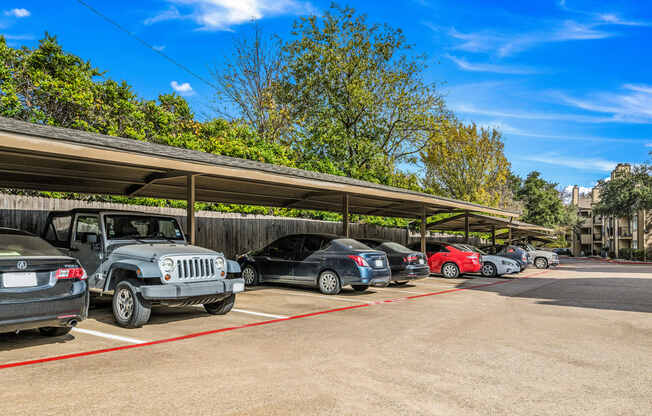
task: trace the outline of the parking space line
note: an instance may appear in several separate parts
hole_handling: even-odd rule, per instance
[[[11,368],[33,365],[76,358],[85,357],[107,353],[181,341],[209,335],[266,325],[328,314],[332,313],[369,307],[382,304],[389,303],[408,301],[426,297],[470,290],[498,285],[538,276],[547,273],[547,270],[537,274],[521,277],[517,279],[502,280],[490,283],[477,285],[473,285],[417,295],[393,299],[388,299],[374,302],[348,306],[281,318],[216,329],[164,339],[136,344],[124,345],[116,347],[101,349],[48,357],[24,361],[0,364],[0,370]]]
[[[79,328],[73,328],[72,331],[75,332],[105,338],[135,344],[145,344],[151,341],[140,340],[128,337],[119,336],[98,331]]]
[[[233,308],[232,311],[235,312],[253,315],[271,318],[282,319],[288,318],[286,317],[288,316],[280,315],[276,315],[259,312],[252,311],[241,309],[239,309]]]

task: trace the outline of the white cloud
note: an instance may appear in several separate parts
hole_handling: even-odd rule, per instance
[[[13,8],[15,9],[8,10],[3,13],[7,16],[12,16],[18,18],[23,18],[28,17],[32,14],[29,10],[22,8]]]
[[[599,14],[598,17],[601,20],[606,24],[626,26],[651,26],[650,22],[629,20],[622,18],[615,14],[608,13],[606,14]]]
[[[652,86],[646,85],[624,84],[620,92],[599,92],[590,94],[582,98],[571,97],[563,93],[557,93],[555,94],[561,101],[567,105],[591,112],[606,114],[610,114],[613,120],[623,122],[637,124],[647,124],[652,123]]]
[[[166,0],[169,2],[187,9],[187,13],[183,13],[173,6],[146,20],[144,24],[151,24],[168,20],[190,19],[200,26],[201,30],[231,30],[231,27],[254,20],[282,15],[298,15],[315,13],[316,9],[308,1],[290,0]]]
[[[189,94],[193,92],[193,90],[191,86],[188,82],[180,83],[176,81],[172,81],[170,84],[173,89],[177,92],[178,92],[182,94]]]
[[[460,68],[467,71],[480,72],[488,72],[506,74],[534,74],[540,72],[535,69],[529,67],[513,66],[480,63],[472,63],[464,59],[449,55],[444,55],[456,64]]]
[[[565,156],[554,153],[547,153],[547,154],[527,156],[523,158],[524,160],[557,166],[561,166],[569,168],[594,172],[611,172],[617,164],[617,162],[607,160],[598,158],[578,158]]]
[[[455,111],[468,114],[473,114],[493,117],[522,119],[535,120],[557,120],[584,123],[597,123],[618,122],[622,120],[616,120],[611,117],[601,117],[563,113],[539,112],[531,112],[515,110],[497,110],[478,108],[471,104],[457,104],[453,102],[449,105]]]
[[[164,45],[152,45],[153,49],[160,52],[164,50],[167,47]]]

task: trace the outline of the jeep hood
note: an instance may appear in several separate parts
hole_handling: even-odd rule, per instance
[[[144,244],[130,244],[118,247],[111,253],[114,255],[118,255],[132,257],[137,257],[147,259],[153,259],[171,255],[215,255],[219,254],[212,250],[196,246],[183,244],[165,243],[146,243]]]

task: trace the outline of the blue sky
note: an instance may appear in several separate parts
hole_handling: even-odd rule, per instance
[[[514,1],[430,0],[381,1],[361,0],[345,3],[368,15],[370,20],[402,28],[416,51],[429,55],[428,80],[439,84],[451,109],[462,119],[502,129],[507,155],[516,173],[523,175],[535,169],[562,186],[573,184],[588,187],[607,175],[616,162],[639,163],[648,160],[652,144],[652,91],[650,42],[652,38],[652,5],[645,1],[553,0]],[[287,38],[296,17],[326,10],[331,1],[310,0],[172,0],[112,1],[84,0],[92,6],[205,78],[231,54],[233,38],[251,31],[251,21],[256,18],[265,31]],[[64,2],[3,0],[0,12],[0,30],[12,46],[33,46],[46,30],[57,35],[64,48],[89,60],[113,79],[126,80],[144,97],[153,98],[159,93],[177,91],[187,98],[197,113],[211,116],[212,88],[197,80],[87,10],[74,0]]]

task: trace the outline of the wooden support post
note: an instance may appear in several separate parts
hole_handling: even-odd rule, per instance
[[[512,223],[513,217],[510,217],[510,223],[508,227],[508,244],[511,244],[512,242],[512,229],[511,225]]]
[[[469,242],[469,212],[467,211],[465,211],[465,231],[464,229],[465,235],[465,243],[468,244]]]
[[[342,235],[346,237],[350,237],[349,220],[349,210],[350,198],[348,193],[343,193],[342,214]]]
[[[420,235],[421,239],[420,243],[421,247],[421,252],[426,253],[426,230],[427,222],[426,209],[423,205],[421,218]]]
[[[194,175],[187,175],[187,231],[187,239],[190,245],[194,245],[196,242],[196,226],[195,207],[196,195],[195,191],[196,179]]]
[[[496,233],[495,226],[492,226],[492,246],[495,246],[496,244]]]

